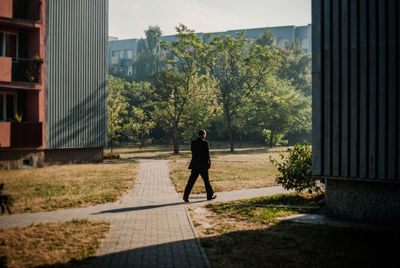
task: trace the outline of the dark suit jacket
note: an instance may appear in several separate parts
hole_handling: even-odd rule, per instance
[[[189,167],[189,169],[193,169],[200,170],[209,169],[211,165],[208,142],[200,137],[199,136],[196,140],[192,141],[191,145],[192,157]]]

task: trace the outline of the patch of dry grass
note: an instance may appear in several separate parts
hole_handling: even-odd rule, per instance
[[[0,264],[6,267],[29,267],[67,263],[73,260],[81,261],[94,255],[109,229],[109,223],[101,222],[92,222],[85,220],[73,220],[73,221],[61,223],[51,223],[35,225],[27,227],[23,227],[9,228],[0,230],[0,259],[3,261]]]
[[[233,153],[226,149],[211,150],[211,160],[212,164],[209,173],[211,183],[215,192],[228,191],[234,190],[267,187],[276,185],[275,178],[278,173],[276,168],[268,161],[270,155],[277,157],[277,152],[279,149],[283,151],[288,150],[285,148],[275,148],[271,151],[264,148],[246,148],[244,149],[238,149]],[[177,192],[183,192],[190,174],[188,167],[190,158],[185,159],[180,159],[169,161],[170,175],[172,180],[176,186]],[[191,193],[205,193],[203,181],[199,177]]]
[[[0,183],[5,183],[4,193],[12,196],[14,200],[14,204],[12,208],[12,213],[17,213],[46,211],[64,208],[80,207],[116,201],[125,193],[133,187],[138,171],[139,164],[132,161],[126,161],[110,160],[100,164],[78,164],[51,166],[43,168],[31,169],[10,170],[0,171]]]

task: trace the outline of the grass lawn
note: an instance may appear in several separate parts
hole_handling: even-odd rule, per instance
[[[398,262],[398,247],[394,246],[400,238],[400,233],[395,234],[379,231],[363,230],[333,227],[325,225],[313,225],[274,220],[275,217],[297,213],[298,209],[275,207],[268,207],[272,205],[290,205],[315,206],[320,197],[307,195],[301,196],[290,194],[224,203],[218,203],[210,204],[206,207],[193,207],[190,212],[197,232],[201,238],[201,242],[211,263],[212,267],[391,267]]]
[[[270,163],[268,159],[271,154],[274,158],[278,156],[277,151],[281,150],[285,152],[286,148],[276,148],[269,150],[263,147],[257,148],[237,149],[233,153],[226,149],[211,149],[211,168],[209,171],[210,181],[215,192],[228,191],[234,190],[267,187],[276,185],[275,178],[278,173],[275,167]],[[183,192],[190,174],[188,167],[191,155],[189,153],[187,158],[173,159],[169,162],[170,176],[175,185],[178,192]],[[205,192],[203,181],[199,177],[191,193],[201,193]]]
[[[0,182],[5,184],[3,193],[11,195],[14,199],[14,203],[11,209],[13,213],[23,213],[30,212],[47,211],[64,208],[80,207],[116,201],[125,193],[133,187],[139,168],[139,164],[129,160],[108,160],[103,163],[97,164],[78,164],[51,166],[43,168],[11,170],[6,170],[0,171]]]
[[[61,223],[51,223],[35,225],[21,228],[22,227],[4,229],[0,230],[0,267],[29,267],[67,263],[72,261],[71,266],[74,266],[73,261],[80,261],[88,258],[94,255],[100,246],[101,238],[102,240],[109,229],[109,223],[101,222],[92,222],[85,220],[73,220],[73,221]]]

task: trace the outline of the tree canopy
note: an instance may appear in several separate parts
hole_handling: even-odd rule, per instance
[[[121,78],[109,77],[109,145],[114,146],[121,141],[130,141],[142,147],[147,143],[152,142],[172,144],[174,153],[179,153],[179,145],[192,139],[200,128],[208,129],[208,138],[229,142],[232,152],[235,147],[235,142],[246,140],[265,143],[269,147],[290,142],[292,138],[311,132],[311,86],[310,73],[311,59],[309,54],[304,53],[297,42],[285,47],[274,46],[272,30],[266,28],[263,34],[252,44],[244,36],[244,32],[237,33],[235,37],[222,35],[207,38],[207,42],[203,42],[201,36],[184,25],[178,25],[175,41],[165,42],[160,40],[161,32],[158,26],[151,26],[145,31],[147,40],[143,40],[135,61],[135,81],[127,81]]]

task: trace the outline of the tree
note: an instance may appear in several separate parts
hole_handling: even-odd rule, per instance
[[[162,33],[159,26],[149,26],[147,30],[145,30],[146,39],[138,41],[138,47],[137,58],[134,65],[135,69],[135,81],[149,81],[152,74],[158,73],[162,69],[161,54],[161,45],[160,47]]]
[[[179,153],[179,142],[182,132],[181,127],[182,119],[188,111],[189,102],[195,99],[199,85],[204,81],[199,75],[201,68],[201,60],[203,56],[203,46],[200,38],[193,31],[181,24],[176,28],[177,32],[177,41],[168,43],[163,41],[162,46],[165,56],[165,69],[157,74],[154,77],[159,99],[157,103],[157,112],[160,118],[164,118],[167,126],[172,130],[172,140],[175,154]]]
[[[253,103],[255,107],[255,115],[253,124],[257,126],[259,131],[266,137],[266,142],[269,147],[271,147],[280,143],[284,142],[283,137],[290,131],[311,130],[311,98],[303,95],[303,93],[298,91],[285,80],[281,80],[275,76],[269,76],[267,80],[263,82],[262,87],[259,88],[256,93],[252,95]]]
[[[311,55],[303,52],[303,51],[298,40],[294,40],[291,44],[287,44],[284,48],[279,49],[282,60],[282,64],[279,69],[278,75],[281,79],[290,81],[293,86],[298,90],[302,91],[306,96],[311,96],[312,91],[311,90]]]
[[[131,115],[129,119],[129,121],[126,125],[126,129],[131,136],[135,139],[136,139],[140,147],[141,150],[143,147],[149,140],[150,131],[155,127],[155,122],[151,121],[150,119],[142,109],[134,107],[132,107]]]
[[[274,32],[273,30],[266,27],[263,32],[263,34],[258,37],[255,42],[257,44],[264,47],[265,46],[273,46],[274,40]]]
[[[277,63],[276,57],[271,49],[257,45],[248,46],[248,42],[243,36],[244,32],[238,33],[237,38],[225,35],[216,36],[207,47],[207,66],[210,73],[216,82],[215,91],[218,100],[223,109],[227,123],[228,133],[231,151],[234,151],[234,142],[232,134],[232,122],[238,115],[238,111],[244,98],[248,97],[260,84],[266,78],[267,74],[273,72]]]
[[[108,107],[108,144],[111,149],[111,155],[113,151],[113,147],[119,143],[123,135],[125,122],[127,121],[128,109],[129,104],[126,98],[122,94],[124,87],[124,80],[119,78],[113,78],[112,75],[109,79],[109,84]]]

